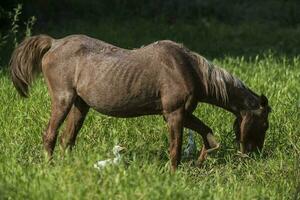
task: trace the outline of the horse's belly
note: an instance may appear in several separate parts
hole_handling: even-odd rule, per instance
[[[114,90],[109,88],[99,88],[96,87],[92,90],[86,90],[78,91],[78,95],[92,108],[99,112],[110,116],[121,117],[132,117],[144,115],[158,114],[161,113],[162,107],[161,100],[160,96],[156,93],[150,92],[145,90],[140,93],[136,93],[129,91],[122,91]]]
[[[162,109],[161,102],[159,101],[156,101],[152,102],[148,102],[144,104],[134,104],[136,105],[130,104],[125,104],[121,106],[119,105],[111,105],[113,104],[107,105],[101,105],[93,106],[94,109],[103,114],[116,117],[135,117],[139,116],[146,115],[160,114]]]

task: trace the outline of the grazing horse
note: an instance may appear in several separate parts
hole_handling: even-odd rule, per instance
[[[262,149],[266,131],[268,127],[268,116],[270,109],[267,98],[263,95],[259,96],[246,87],[241,81],[222,69],[215,66],[197,53],[191,51],[182,45],[166,40],[156,42],[140,48],[131,50],[123,49],[93,38],[83,35],[73,35],[60,39],[54,39],[45,35],[26,38],[13,52],[10,63],[11,74],[13,83],[20,95],[24,97],[28,97],[28,89],[36,74],[42,71],[51,99],[51,116],[46,130],[43,135],[43,145],[50,159],[52,155],[58,134],[57,130],[67,117],[67,124],[61,138],[61,146],[65,149],[74,145],[76,138],[90,107],[103,114],[116,117],[136,117],[144,115],[162,115],[168,126],[170,137],[170,149],[171,169],[176,170],[181,158],[181,152],[183,129],[185,127],[193,130],[201,135],[204,143],[203,149],[199,159],[203,159],[208,151],[218,148],[218,144],[214,138],[212,129],[192,114],[199,102],[203,102],[218,106],[234,114],[236,118],[234,125],[237,140],[240,144],[241,153],[251,152]]]

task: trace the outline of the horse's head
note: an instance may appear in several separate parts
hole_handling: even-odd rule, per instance
[[[234,128],[236,133],[237,138],[240,144],[240,151],[243,153],[254,152],[262,150],[265,138],[265,134],[267,130],[269,125],[268,120],[268,116],[271,109],[268,104],[268,99],[263,95],[261,95],[259,102],[260,105],[258,109],[254,110],[241,111],[241,116],[237,118],[234,124]]]

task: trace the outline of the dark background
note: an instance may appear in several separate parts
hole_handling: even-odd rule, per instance
[[[2,35],[10,31],[11,25],[10,14],[19,2],[23,5],[19,23],[20,27],[17,36],[20,42],[24,37],[24,24],[30,16],[35,16],[37,20],[33,28],[33,34],[48,34],[56,38],[64,37],[69,34],[85,34],[125,48],[135,48],[154,41],[164,39],[170,39],[184,44],[189,48],[209,58],[221,57],[229,55],[251,57],[268,52],[278,55],[294,56],[299,54],[300,50],[300,0],[294,0],[216,0],[130,0],[87,0],[83,1],[77,0],[30,0],[24,1],[11,0],[0,2],[0,31]],[[7,63],[13,47],[12,42],[8,40],[7,44],[0,49],[2,66]]]

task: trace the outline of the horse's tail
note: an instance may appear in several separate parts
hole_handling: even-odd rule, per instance
[[[27,38],[20,44],[16,48],[13,53],[11,57],[10,64],[10,69],[12,81],[15,87],[19,93],[22,97],[28,97],[28,89],[35,77],[37,73],[41,72],[41,65],[42,59],[44,55],[51,47],[53,39],[49,36],[43,35],[40,35]]]

